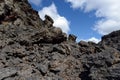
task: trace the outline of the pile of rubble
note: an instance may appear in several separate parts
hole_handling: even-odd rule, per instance
[[[39,18],[38,13],[32,9],[27,0],[1,0],[0,3],[0,80],[119,80],[120,78],[120,51],[119,47],[120,41],[120,34],[119,36],[120,31],[116,31],[110,34],[106,35],[102,37],[102,41],[97,44],[90,42],[81,41],[77,43],[76,40],[77,37],[71,33],[68,37],[66,33],[63,33],[61,29],[53,26],[54,21],[53,21],[51,17],[47,15],[45,16],[45,20],[43,21]]]

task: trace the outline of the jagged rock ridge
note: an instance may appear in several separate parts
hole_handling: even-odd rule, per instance
[[[101,42],[97,44],[90,42],[81,41],[77,44],[76,39],[77,37],[75,35],[71,34],[67,37],[67,35],[59,28],[54,27],[53,24],[54,22],[51,17],[47,15],[45,16],[45,20],[43,21],[39,18],[38,13],[32,9],[27,0],[1,0],[0,3],[0,80],[119,80],[120,78],[120,57],[119,40],[120,36],[119,35],[120,31],[116,31],[110,34],[103,36]]]

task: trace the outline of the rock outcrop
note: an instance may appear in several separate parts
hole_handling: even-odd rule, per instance
[[[76,38],[78,38],[74,35],[72,34],[69,34],[68,39],[69,41],[76,42]]]
[[[120,51],[120,30],[116,31],[115,31],[109,34],[102,37],[101,45],[102,44],[103,45],[107,45],[107,46],[115,48]]]
[[[43,21],[39,18],[38,13],[34,10],[32,9],[27,0],[1,0],[0,3],[0,80],[119,80],[120,78],[120,50],[119,46],[120,34],[119,36],[120,31],[116,31],[102,37],[102,41],[97,44],[90,42],[80,41],[78,44],[76,41],[77,36],[70,34],[67,38],[67,35],[59,28],[54,27],[53,24],[54,22],[50,16],[48,15],[45,16],[45,20]]]

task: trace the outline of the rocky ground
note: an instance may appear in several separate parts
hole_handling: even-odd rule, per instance
[[[61,29],[53,26],[54,20],[53,22],[52,18],[47,15],[45,16],[45,20],[43,21],[39,18],[38,13],[32,9],[27,0],[0,0],[0,80],[119,80],[120,78],[120,31],[115,31],[109,34],[102,37],[102,41],[97,44],[90,42],[81,41],[77,43],[76,40],[77,37],[71,33],[68,37],[65,33],[63,33]]]

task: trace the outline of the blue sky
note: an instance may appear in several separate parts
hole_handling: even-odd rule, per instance
[[[120,0],[103,0],[99,1],[95,0],[29,0],[29,1],[34,9],[38,11],[41,18],[44,19],[44,15],[47,14],[51,16],[55,21],[54,25],[57,27],[59,27],[65,32],[68,34],[75,34],[78,38],[77,37],[78,42],[80,40],[92,41],[97,42],[101,39],[101,36],[109,33],[115,30],[116,30],[120,29],[120,22],[119,24],[120,18],[120,9],[119,11],[120,4]]]

